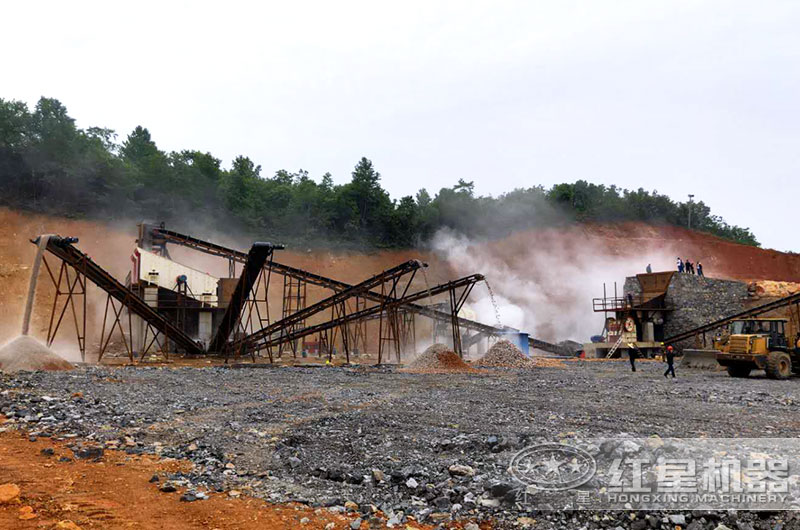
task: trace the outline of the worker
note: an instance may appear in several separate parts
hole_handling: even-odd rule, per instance
[[[631,347],[628,350],[629,360],[631,367],[632,372],[636,372],[635,361],[637,355],[635,349]]]
[[[665,358],[668,366],[664,374],[665,379],[671,373],[673,378],[675,378],[674,361],[674,349],[672,345],[666,347]]]
[[[697,265],[697,275],[700,276],[704,276],[702,263],[698,262]]]
[[[684,271],[684,265],[682,260],[678,256],[677,261],[677,268],[679,273],[683,273]]]
[[[652,274],[652,269],[651,264],[648,264],[646,268],[646,273],[650,274],[651,272]]]

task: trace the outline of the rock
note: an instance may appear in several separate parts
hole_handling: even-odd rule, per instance
[[[232,498],[238,498],[241,496],[241,492],[237,490],[231,490],[228,492],[228,496]]]
[[[351,530],[359,530],[361,527],[362,523],[362,519],[359,517],[351,522],[350,525]]]
[[[386,480],[386,476],[384,472],[379,469],[372,469],[371,474],[372,472],[372,477],[375,482],[385,482]]]
[[[186,492],[180,497],[180,501],[185,502],[193,502],[197,500],[198,500],[198,496],[191,492]]]
[[[334,530],[336,525],[332,522],[328,523],[327,523],[325,527],[325,530]]]
[[[149,482],[152,483],[156,483],[160,481],[159,475],[155,474],[150,478]]]
[[[292,469],[296,469],[298,467],[302,464],[302,461],[298,458],[294,456],[288,458],[288,462],[289,464]]]
[[[727,526],[723,524],[719,524],[714,530],[733,530]]]
[[[469,522],[471,523],[467,523],[464,527],[464,530],[480,530],[479,526],[475,523],[473,522]]]
[[[33,519],[37,517],[32,507],[27,505],[19,509],[19,515],[18,519],[23,520],[29,520]]]
[[[516,521],[517,525],[518,525],[523,528],[529,528],[534,527],[532,526],[536,524],[536,520],[532,518],[528,517],[519,517]]]
[[[645,530],[648,526],[648,522],[644,519],[640,519],[638,520],[632,521],[631,526],[630,525],[631,530]]]
[[[672,514],[668,516],[669,520],[672,524],[677,525],[684,526],[686,523],[686,519],[684,515],[682,514]]]
[[[90,459],[98,461],[102,458],[104,454],[104,450],[102,447],[92,446],[82,446],[77,449],[72,449],[74,456],[79,459]]]
[[[159,488],[160,492],[171,493],[177,491],[175,484],[170,481],[163,483]]]
[[[301,525],[307,525],[310,521],[311,520],[307,517],[304,517],[300,519],[300,520]]]
[[[418,486],[418,482],[412,477],[413,478],[409,478],[406,482],[406,486],[411,489],[416,489]]]
[[[500,500],[496,498],[481,498],[477,501],[479,505],[485,507],[499,507],[500,503]]]
[[[433,503],[439,511],[446,511],[450,509],[452,504],[449,498],[444,496],[433,499]]]
[[[45,448],[40,451],[40,454],[44,456],[53,456],[54,454],[54,449],[52,448]]]
[[[489,492],[493,498],[502,498],[506,496],[513,488],[510,484],[504,483],[496,483],[489,488]]]
[[[471,467],[466,465],[454,464],[449,467],[448,470],[451,475],[458,476],[474,476],[475,470]]]
[[[344,504],[345,509],[348,511],[358,511],[359,507],[360,506],[356,503],[352,501],[346,501]]]
[[[20,493],[20,488],[15,484],[11,483],[7,483],[0,486],[0,504],[6,504],[11,502],[15,500],[19,497]]]

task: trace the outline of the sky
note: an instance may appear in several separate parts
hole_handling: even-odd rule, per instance
[[[9,2],[2,10],[0,97],[34,103],[42,95],[64,102],[79,127],[102,126],[116,130],[121,141],[137,124],[148,128],[161,150],[196,149],[213,153],[228,167],[236,155],[250,156],[268,177],[278,169],[307,170],[316,180],[329,171],[338,183],[348,182],[354,164],[365,155],[382,174],[382,184],[394,198],[451,186],[461,178],[475,183],[476,193],[496,195],[517,188],[582,180],[633,189],[657,190],[683,202],[691,192],[730,223],[750,227],[765,247],[800,251],[796,209],[800,163],[800,3],[724,1],[459,1],[179,2]]]

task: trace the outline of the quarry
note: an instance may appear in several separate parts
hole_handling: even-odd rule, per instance
[[[362,253],[293,248],[290,241],[240,241],[230,235],[184,231],[159,223],[140,222],[120,227],[0,212],[12,235],[2,242],[0,384],[0,469],[20,490],[8,502],[25,502],[37,516],[26,519],[0,509],[0,527],[34,522],[48,528],[67,520],[81,528],[146,527],[160,516],[164,527],[273,528],[482,528],[657,528],[724,529],[794,528],[798,492],[793,488],[783,510],[583,508],[538,493],[521,503],[520,493],[531,493],[509,471],[515,456],[540,443],[578,444],[587,437],[621,439],[644,455],[640,440],[680,438],[798,438],[798,378],[754,366],[747,379],[734,379],[717,354],[736,356],[737,322],[776,322],[785,338],[796,342],[800,279],[800,257],[747,247],[673,228],[638,227],[638,247],[611,237],[606,227],[544,229],[495,241],[456,245],[442,241],[434,251]],[[701,255],[705,277],[671,270],[674,254]],[[676,379],[663,375],[666,344],[677,348]],[[116,477],[136,492],[128,495],[105,482]]]

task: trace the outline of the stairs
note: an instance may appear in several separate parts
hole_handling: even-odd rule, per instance
[[[614,353],[615,353],[622,343],[623,339],[623,334],[620,334],[619,338],[618,339],[609,351],[606,357],[608,359],[612,357]]]

